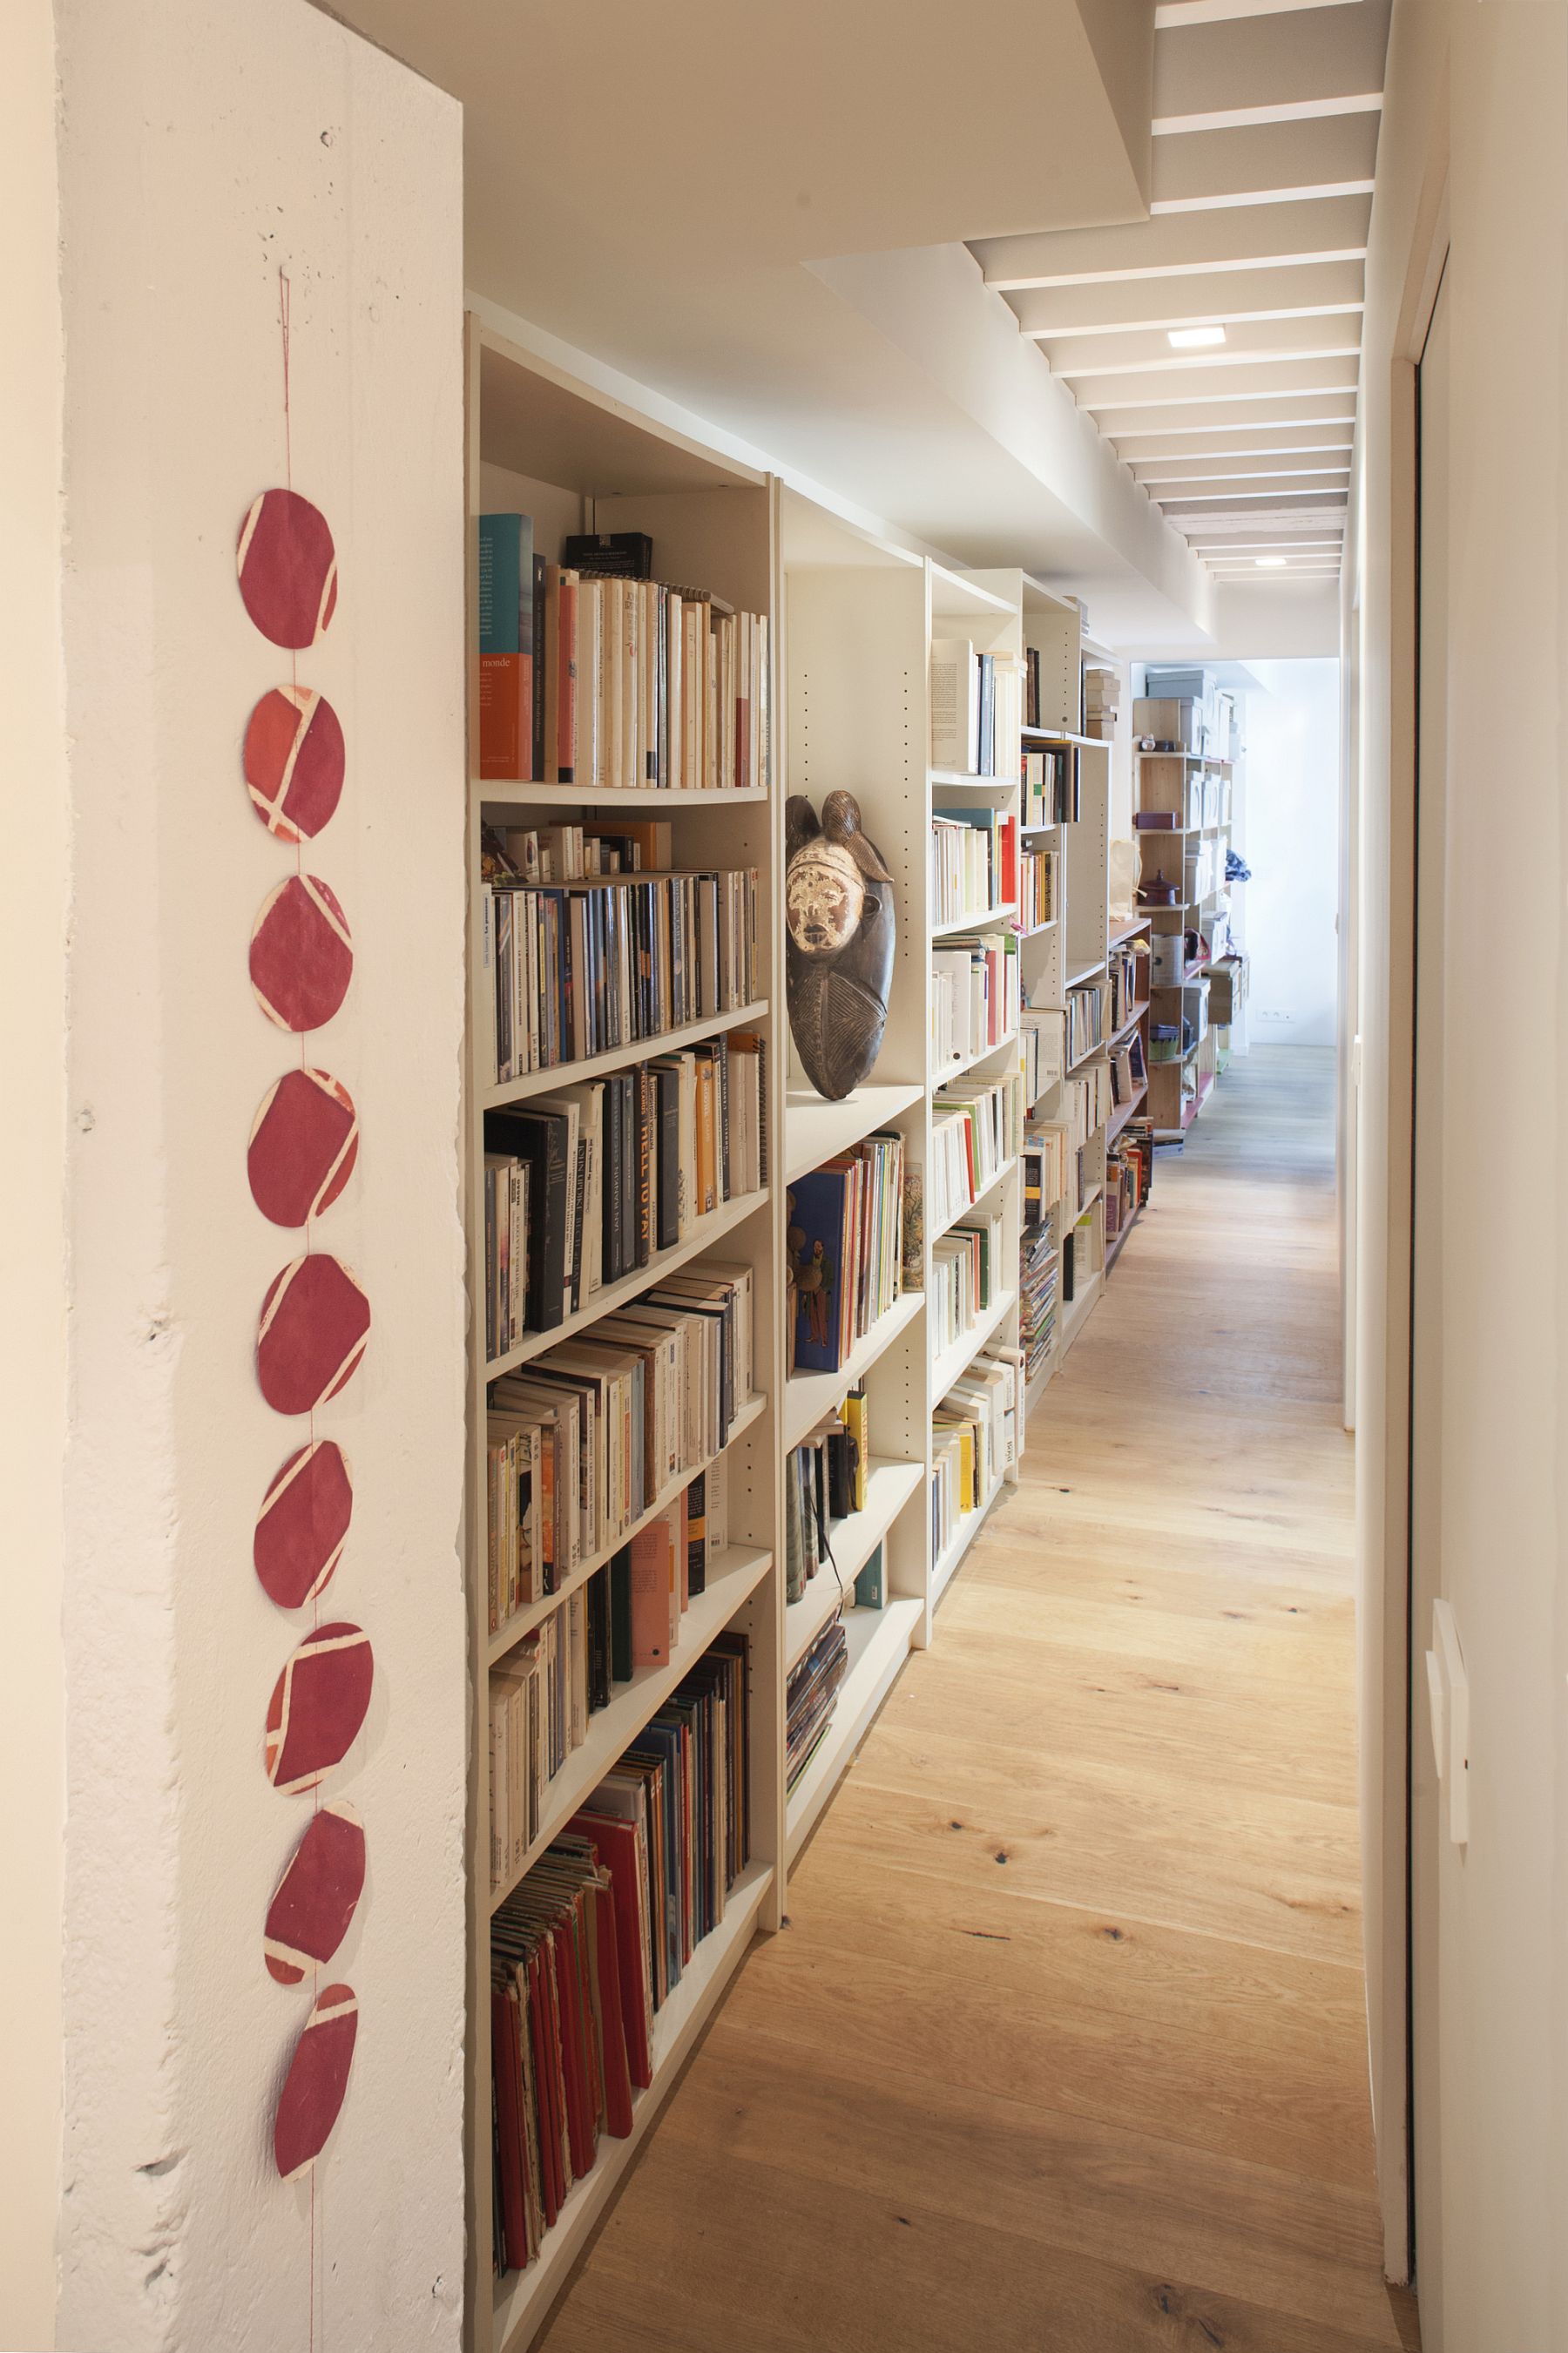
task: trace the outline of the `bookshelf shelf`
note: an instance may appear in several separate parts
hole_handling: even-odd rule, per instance
[[[1068,1075],[1070,1076],[1083,1069],[1097,1057],[1107,1050],[1107,1040],[1101,1039],[1094,1042],[1068,1065]]]
[[[833,1561],[822,1565],[797,1601],[786,1603],[784,1650],[786,1670],[793,1668],[842,1602],[852,1609],[854,1581],[912,1496],[924,1486],[925,1464],[872,1458],[865,1506],[835,1525],[832,1531]]]
[[[1017,1155],[1013,1155],[1006,1161],[971,1202],[966,1203],[955,1209],[942,1224],[931,1229],[931,1240],[933,1243],[942,1239],[966,1218],[983,1207],[1000,1187],[1005,1186],[1018,1167]]]
[[[947,1067],[941,1069],[933,1067],[931,1076],[932,1088],[941,1088],[1008,1049],[1017,1047],[1020,1031],[1016,1028],[1009,1030],[994,1043],[978,1049]]]
[[[1148,1090],[1146,1081],[1127,1102],[1116,1107],[1106,1127],[1107,1143],[1115,1139],[1136,1113],[1147,1096]]]
[[[1016,910],[1013,902],[992,905],[980,911],[934,923],[930,926],[930,936],[933,939],[995,928],[1006,923],[1015,916]]]
[[[1076,1293],[1074,1298],[1064,1305],[1061,1320],[1061,1354],[1063,1358],[1075,1342],[1100,1296],[1103,1279],[1103,1270],[1096,1269],[1089,1276],[1083,1288]]]
[[[519,1346],[485,1364],[485,1379],[495,1380],[573,1336],[658,1283],[660,1279],[701,1253],[767,1205],[770,1195],[766,1187],[738,1197],[694,1223],[684,1240],[669,1250],[652,1253],[646,1266],[591,1294],[587,1303],[549,1331],[529,1334]]]
[[[651,812],[702,807],[712,809],[766,803],[768,795],[764,787],[755,786],[721,790],[645,786],[613,788],[580,785],[470,778],[470,800],[483,809],[512,810],[533,807],[553,807],[609,817],[632,809]]]
[[[846,1617],[846,1634],[850,1656],[828,1731],[787,1800],[787,1854],[792,1864],[842,1773],[905,1662],[926,1612],[924,1599],[891,1599],[880,1611],[856,1609]]]
[[[1127,1240],[1143,1212],[1140,1208],[1135,1210],[1115,1235],[1107,1241],[1105,1271],[1108,1275],[1115,1264]]]
[[[784,1445],[785,1451],[798,1444],[822,1417],[835,1409],[850,1388],[856,1387],[890,1345],[913,1324],[924,1308],[923,1293],[905,1293],[863,1335],[838,1368],[831,1372],[795,1374],[787,1380],[784,1409]]]
[[[932,1607],[942,1599],[1005,1482],[999,1476],[991,1485],[982,1503],[974,1512],[964,1515],[948,1546],[939,1559],[932,1576]]]
[[[974,1358],[998,1331],[1017,1305],[1017,1291],[1012,1289],[1001,1294],[982,1315],[934,1360],[931,1377],[933,1403],[941,1403]]]
[[[547,2233],[539,2259],[525,2271],[507,2274],[493,2289],[489,2314],[495,2353],[520,2353],[542,2322],[577,2258],[625,2179],[668,2092],[677,2080],[705,2024],[752,1938],[777,1875],[772,1863],[753,1863],[730,1891],[723,1917],[700,1944],[654,2022],[652,2081],[647,2091],[634,2093],[632,2131],[626,2140],[601,2137],[597,2164],[571,2191],[553,2229]]]
[[[1126,1018],[1111,1034],[1108,1042],[1112,1045],[1117,1044],[1129,1036],[1150,1010],[1150,998],[1144,998],[1136,1004]]]
[[[1026,940],[1039,936],[1057,928],[1057,918],[1051,917],[1039,923],[1021,929],[1018,934],[1019,940]]]
[[[976,774],[957,770],[932,767],[927,771],[931,785],[944,792],[967,790],[978,793],[1000,793],[1009,795],[1016,791],[1016,786],[1011,778],[996,775]]]
[[[731,1544],[710,1561],[705,1590],[692,1599],[681,1620],[679,1639],[668,1661],[638,1671],[628,1683],[620,1686],[612,1704],[591,1717],[585,1740],[572,1751],[546,1789],[547,1801],[539,1833],[518,1867],[489,1893],[489,1908],[494,1914],[717,1635],[723,1630],[773,1566],[773,1554]]]
[[[790,1091],[785,1104],[785,1181],[790,1183],[877,1132],[889,1125],[923,1099],[921,1085],[877,1085],[868,1083],[841,1102],[829,1102],[810,1090]]]
[[[1086,984],[1105,970],[1105,959],[1102,955],[1095,961],[1070,975],[1065,985],[1068,990]]]
[[[487,1088],[482,1098],[485,1110],[522,1103],[537,1095],[552,1093],[564,1087],[605,1074],[736,1029],[752,1028],[766,1019],[769,1009],[766,1000],[758,1000],[731,1011],[712,1015],[593,1056],[553,1065]]]
[[[706,1473],[767,1410],[766,1396],[755,1396],[741,1408],[733,1418],[725,1448],[669,1482],[637,1517],[610,1543],[585,1558],[575,1573],[552,1593],[514,1613],[488,1642],[487,1663],[493,1668],[524,1638],[585,1586],[591,1577],[638,1533],[661,1514],[697,1474]]]

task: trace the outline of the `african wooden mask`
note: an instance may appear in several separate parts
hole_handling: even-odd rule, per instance
[[[897,941],[892,878],[879,850],[861,831],[859,806],[852,794],[836,790],[824,800],[820,822],[807,797],[792,795],[786,805],[786,980],[791,1028],[802,1065],[819,1094],[841,1101],[868,1076],[879,1054],[886,1022]]]

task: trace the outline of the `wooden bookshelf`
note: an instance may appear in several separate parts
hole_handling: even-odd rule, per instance
[[[755,868],[761,880],[757,998],[745,1008],[501,1085],[481,1063],[485,1026],[471,1013],[464,1135],[471,1296],[469,1474],[466,1533],[472,1654],[468,1875],[470,1894],[467,2106],[468,2263],[466,2341],[475,2353],[510,2353],[531,2341],[754,1934],[779,1921],[785,1865],[781,1464],[784,1400],[781,1278],[785,1066],[782,938],[782,794],[775,750],[773,790],[610,790],[473,778],[469,797],[470,1004],[479,1008],[482,985],[480,834],[487,818],[504,826],[573,819],[668,818],[677,866]],[[728,1482],[728,1544],[710,1554],[703,1592],[691,1598],[668,1659],[618,1683],[542,1792],[539,1833],[501,1888],[491,1886],[489,1810],[489,1674],[535,1628],[578,1596],[613,1548],[594,1555],[557,1593],[520,1611],[494,1636],[488,1630],[486,1412],[489,1381],[595,1323],[712,1246],[752,1269],[755,1344],[753,1394],[733,1415],[728,1444],[712,1463]],[[596,2164],[574,2188],[535,2261],[521,2271],[493,2274],[489,1917],[721,1631],[741,1628],[750,1640],[751,1862],[657,2017],[652,2086],[637,2094],[629,2139],[601,2138]],[[766,1046],[765,1121],[771,1180],[693,1222],[679,1246],[594,1293],[560,1326],[485,1361],[484,1113],[739,1028],[759,1032]],[[467,336],[470,770],[478,762],[478,516],[500,510],[531,515],[538,552],[556,559],[567,532],[636,530],[652,536],[655,578],[707,588],[741,610],[767,617],[776,655],[777,488],[773,481],[627,408],[469,319]],[[688,1472],[640,1516],[649,1522],[685,1485]]]

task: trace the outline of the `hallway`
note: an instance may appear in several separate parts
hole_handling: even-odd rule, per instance
[[[751,1957],[542,2344],[550,2353],[1127,2353],[1186,2345],[1249,2353],[1361,2353],[1418,2343],[1412,2313],[1381,2281],[1367,2093],[1358,1921],[1351,1579],[1352,1448],[1337,1424],[1331,1057],[1275,1047],[1237,1061],[1182,1156],[1161,1155],[1152,1208],[1037,1422],[1023,1482],[978,1543],[942,1611],[942,1644],[910,1662],[792,1882],[792,1926]],[[735,2243],[763,2251],[737,2273]]]

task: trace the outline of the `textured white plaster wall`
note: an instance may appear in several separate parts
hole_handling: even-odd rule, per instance
[[[61,1488],[66,1416],[66,1338],[63,1187],[66,1124],[62,1054],[69,872],[59,597],[60,413],[63,365],[58,280],[54,40],[52,0],[18,0],[6,13],[0,147],[0,310],[7,327],[0,344],[0,679],[7,852],[0,867],[0,1084],[10,1148],[0,1154],[0,1453],[5,1636],[0,1652],[0,2346],[53,2346],[60,2093],[59,1946],[64,1775],[64,1670],[60,1621]]]
[[[292,275],[293,480],[332,524],[341,564],[338,616],[299,674],[331,696],[348,737],[349,776],[338,815],[305,857],[342,901],[357,956],[347,1004],[308,1046],[353,1092],[363,1133],[359,1169],[316,1233],[362,1277],[375,1319],[363,1370],[316,1422],[352,1459],[355,1519],[324,1613],[363,1622],[374,1641],[377,1685],[367,1728],[331,1787],[363,1817],[369,1873],[358,1916],[331,1969],[360,1995],[360,2035],[346,2106],[316,2177],[317,2343],[333,2353],[456,2344],[461,2312],[466,1656],[459,1554],[465,1316],[458,1168],[463,919],[460,120],[452,101],[299,0],[58,0],[68,547],[65,612],[76,879],[68,1066],[73,1421],[68,1466],[65,1621],[69,1714],[61,2342],[74,2347],[298,2348],[310,2336],[310,2189],[276,2181],[268,2146],[273,2099],[310,1994],[276,1987],[262,1964],[263,1914],[310,1804],[271,1790],[260,1757],[268,1691],[303,1627],[262,1597],[249,1561],[254,1516],[271,1473],[307,1433],[264,1405],[251,1369],[256,1315],[268,1280],[301,1246],[252,1206],[244,1152],[261,1094],[300,1050],[256,1008],[246,967],[253,916],[293,860],[250,815],[238,766],[246,715],[289,664],[249,623],[235,586],[234,540],[250,498],[285,475],[276,271]]]

